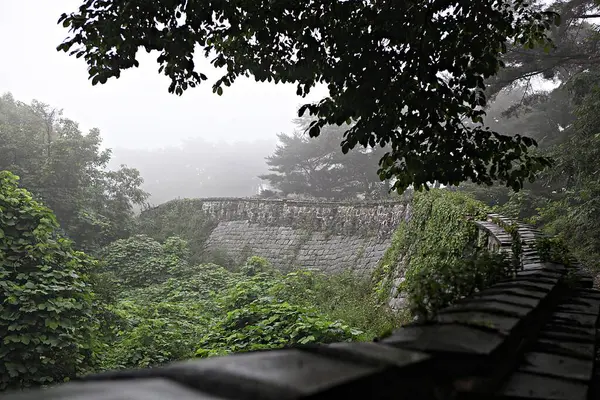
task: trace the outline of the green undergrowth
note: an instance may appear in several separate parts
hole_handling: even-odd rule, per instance
[[[510,263],[502,255],[490,253],[486,250],[477,247],[478,229],[473,221],[485,219],[489,209],[484,203],[475,200],[465,193],[437,189],[426,192],[419,192],[415,194],[412,205],[410,219],[400,224],[393,236],[391,245],[373,274],[376,297],[382,302],[388,301],[391,296],[403,296],[407,298],[410,312],[413,316],[429,317],[440,309],[489,285],[509,273]],[[405,278],[394,292],[394,282]]]
[[[137,220],[136,232],[146,235],[160,242],[162,242],[169,237],[176,236],[183,238],[188,242],[191,262],[198,263],[203,261],[204,245],[213,229],[217,226],[218,222],[202,210],[202,201],[198,199],[180,199],[170,201],[152,209],[142,212]]]
[[[182,236],[168,235],[169,229],[156,225],[154,234],[140,234],[113,242],[97,252],[99,260],[94,260],[72,249],[69,242],[59,237],[55,220],[51,212],[33,201],[28,193],[17,188],[15,178],[7,176],[0,194],[0,244],[3,248],[4,278],[0,286],[5,296],[2,355],[4,364],[0,364],[0,383],[5,387],[50,384],[91,372],[159,366],[173,361],[295,345],[351,341],[368,341],[384,336],[397,326],[408,321],[405,313],[395,315],[387,305],[392,282],[404,271],[406,280],[398,288],[408,297],[412,314],[428,314],[491,283],[504,273],[505,261],[476,247],[477,229],[471,220],[484,218],[487,209],[463,194],[438,190],[416,194],[411,209],[411,218],[397,229],[390,247],[371,280],[363,280],[349,273],[329,275],[307,270],[281,272],[287,266],[271,265],[263,258],[252,256],[240,267],[197,262],[189,242],[183,239],[197,225],[207,227],[207,223],[190,218],[190,224],[180,230]]]
[[[566,267],[570,267],[574,266],[574,262],[573,256],[565,242],[559,237],[541,237],[535,240],[535,249],[537,250],[538,254],[543,262],[551,262],[565,265]]]
[[[58,223],[52,211],[33,199],[32,194],[17,185],[19,178],[7,171],[0,171],[0,390],[49,385],[68,380],[89,370],[92,362],[93,332],[98,322],[93,314],[94,299],[89,273],[95,269],[95,261],[81,252],[74,250],[72,242],[60,236]]]
[[[576,288],[581,278],[576,267],[577,263],[577,260],[569,249],[569,247],[561,237],[551,237],[545,236],[536,238],[535,247],[542,262],[550,262],[564,265],[567,269],[567,272],[565,278],[565,282],[568,287]]]
[[[100,345],[97,349],[97,371],[158,366],[172,361],[196,357],[207,357],[245,351],[275,348],[298,344],[372,340],[395,327],[398,320],[387,308],[379,306],[373,297],[370,282],[361,280],[348,274],[329,275],[303,270],[284,273],[259,257],[250,257],[240,269],[234,272],[214,264],[195,265],[187,261],[185,242],[178,238],[168,238],[162,245],[147,236],[139,235],[112,244],[105,249],[101,280],[105,287],[118,288],[118,293],[107,294],[103,317],[105,322]],[[141,257],[141,250],[148,251],[151,257]]]

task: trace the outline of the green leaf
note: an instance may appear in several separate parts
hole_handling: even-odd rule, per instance
[[[54,330],[54,329],[58,328],[59,324],[57,321],[53,320],[46,320],[45,322],[45,326],[49,327],[49,328]]]

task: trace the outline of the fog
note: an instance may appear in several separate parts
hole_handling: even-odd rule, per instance
[[[174,198],[248,196],[256,195],[263,184],[258,176],[270,172],[264,157],[271,156],[276,146],[278,134],[292,134],[296,128],[293,121],[299,105],[322,98],[327,92],[321,85],[307,98],[297,97],[294,85],[258,83],[250,79],[240,79],[221,96],[212,93],[212,82],[221,77],[221,71],[212,68],[200,51],[195,61],[198,69],[209,77],[209,81],[197,88],[188,90],[181,97],[168,93],[169,78],[157,73],[156,53],[139,52],[140,67],[125,71],[119,79],[111,79],[104,85],[92,86],[88,79],[85,61],[57,51],[56,47],[68,34],[67,30],[56,23],[61,13],[73,11],[81,4],[81,0],[0,0],[0,34],[2,38],[3,61],[0,65],[0,94],[9,92],[18,100],[29,104],[34,98],[64,111],[64,116],[78,122],[83,133],[92,128],[100,128],[103,147],[113,149],[109,167],[116,170],[121,164],[138,169],[144,181],[142,188],[150,193],[149,203],[155,205]],[[305,146],[305,159],[320,159],[318,151],[298,142],[296,146]],[[334,167],[317,165],[311,175],[318,174],[320,169]],[[287,161],[283,158],[277,168],[284,170]],[[368,164],[375,172],[377,165],[369,160]]]
[[[209,78],[209,83],[193,90],[189,90],[180,97],[168,93],[169,78],[157,73],[156,54],[139,53],[140,67],[125,71],[118,80],[112,79],[104,85],[92,86],[88,80],[85,62],[55,49],[67,35],[67,29],[56,23],[61,13],[76,10],[81,0],[0,0],[0,33],[3,55],[0,65],[0,94],[9,91],[18,99],[27,102],[34,98],[64,110],[66,114],[85,128],[99,127],[107,147],[154,148],[176,144],[186,138],[202,138],[211,142],[263,139],[274,139],[277,133],[291,130],[296,108],[305,100],[295,95],[295,86],[257,83],[248,79],[241,79],[220,97],[211,92],[212,82],[220,77],[219,71],[211,67],[208,61],[199,54],[197,65]],[[312,98],[317,100],[324,92],[321,87]]]
[[[257,140],[252,142],[214,143],[198,138],[183,141],[182,146],[173,146],[160,149],[148,150],[116,148],[110,166],[116,168],[121,164],[125,163],[138,169],[144,179],[143,188],[150,193],[149,205],[154,206],[175,198],[222,197],[245,197],[258,194],[262,183],[258,176],[268,171],[264,158],[275,149],[275,140]]]
[[[221,96],[212,93],[212,83],[222,75],[199,53],[196,61],[198,68],[209,77],[209,81],[197,88],[189,90],[180,97],[168,92],[169,79],[157,73],[156,53],[139,52],[140,67],[125,71],[119,79],[112,79],[104,85],[92,86],[88,79],[85,61],[57,51],[56,47],[67,35],[67,30],[56,23],[61,13],[75,10],[81,4],[81,0],[0,0],[0,33],[3,55],[0,65],[0,93],[11,92],[16,99],[28,103],[36,99],[64,111],[65,116],[79,123],[83,132],[95,127],[100,129],[104,147],[112,148],[114,156],[110,166],[125,164],[139,169],[146,181],[145,190],[157,190],[157,180],[167,186],[166,175],[157,176],[153,171],[182,174],[171,182],[185,180],[189,171],[211,170],[210,175],[203,176],[202,180],[214,179],[221,173],[230,175],[233,169],[247,171],[231,181],[248,180],[248,174],[260,174],[268,171],[264,159],[274,148],[278,133],[293,131],[297,107],[307,101],[296,95],[294,85],[258,83],[250,79],[241,79]],[[247,190],[211,189],[203,192],[193,189],[194,183],[190,182],[190,187],[176,191],[166,197],[252,195]],[[319,86],[307,100],[316,100],[322,97],[326,90]],[[159,193],[153,193],[152,203],[163,201],[167,198]],[[183,146],[186,150],[178,156],[176,150]]]

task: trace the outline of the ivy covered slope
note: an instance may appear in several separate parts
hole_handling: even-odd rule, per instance
[[[18,177],[4,170],[0,175],[0,360],[0,390],[59,382],[72,378],[90,366],[92,345],[91,328],[94,324],[92,309],[92,296],[88,274],[94,266],[94,261],[81,252],[73,251],[71,242],[57,235],[58,225],[54,215],[50,210],[34,200],[28,191],[18,187]]]
[[[428,192],[417,192],[413,200],[410,220],[402,222],[394,234],[391,245],[373,275],[377,295],[381,302],[400,297],[407,301],[409,309],[413,315],[428,317],[440,309],[451,304],[457,300],[490,285],[510,272],[510,262],[501,255],[488,253],[487,249],[478,247],[478,229],[473,221],[485,219],[489,211],[488,207],[466,194],[442,189],[435,189]]]
[[[176,237],[167,238],[162,244],[143,234],[113,242],[102,251],[103,260],[97,288],[109,288],[101,293],[105,300],[104,327],[97,352],[99,370],[148,367],[194,357],[205,357],[252,350],[275,348],[287,345],[362,340],[369,340],[391,329],[397,320],[393,314],[378,306],[372,295],[371,286],[349,275],[329,276],[307,271],[299,271],[283,274],[260,257],[250,257],[239,270],[229,270],[214,264],[192,264],[186,242]]]

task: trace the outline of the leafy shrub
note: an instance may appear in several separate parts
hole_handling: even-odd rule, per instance
[[[306,308],[284,302],[279,302],[272,299],[262,298],[235,310],[230,311],[210,327],[209,332],[201,339],[196,355],[202,357],[257,350],[277,348],[295,344],[326,343],[357,340],[361,339],[362,332],[351,328],[339,321],[331,321],[319,315],[314,308]]]
[[[190,254],[190,262],[195,264],[202,262],[214,262],[225,267],[229,267],[229,263],[222,263],[214,259],[206,258],[204,253],[205,243],[213,229],[215,228],[218,222],[202,211],[202,201],[198,199],[179,199],[172,200],[152,209],[142,212],[138,220],[137,232],[147,235],[160,242],[164,241],[168,238],[176,235],[188,241]]]
[[[483,250],[461,260],[449,257],[445,253],[431,254],[420,259],[425,267],[412,271],[402,288],[407,294],[413,315],[431,316],[439,310],[452,304],[458,300],[490,286],[499,280],[508,277],[512,270],[512,266],[507,256],[503,253],[493,253]]]
[[[213,264],[190,265],[187,261],[184,240],[168,238],[162,246],[148,237],[138,236],[113,244],[106,249],[110,263],[104,276],[107,280],[112,276],[122,283],[115,304],[109,308],[107,345],[98,349],[101,369],[149,367],[193,356],[207,356],[232,352],[281,347],[288,344],[370,339],[393,324],[390,314],[378,308],[372,298],[369,284],[358,280],[350,275],[330,276],[310,271],[298,271],[284,275],[263,258],[255,256],[249,257],[237,273]],[[151,265],[135,259],[144,259],[144,250],[153,259],[152,270],[153,278],[149,280],[131,269]],[[129,288],[124,282],[134,283]]]
[[[167,238],[162,246],[164,253],[171,256],[176,257],[180,260],[186,260],[189,258],[190,254],[187,241],[177,236],[172,236]]]
[[[390,330],[400,322],[390,310],[379,306],[373,297],[371,284],[349,274],[329,275],[313,271],[300,270],[285,274],[269,270],[240,280],[220,296],[221,313],[202,340],[196,355],[203,357],[226,354],[232,352],[276,348],[291,344],[324,343],[332,341],[369,340]]]
[[[203,317],[202,305],[191,303],[177,303],[163,302],[156,304],[140,304],[130,301],[121,302],[116,312],[119,318],[113,328],[116,332],[113,343],[105,348],[102,363],[102,369],[144,368],[162,365],[169,362],[193,357],[196,344],[208,323]]]
[[[542,261],[547,262],[552,262],[565,265],[566,266],[572,266],[572,255],[567,244],[559,237],[544,237],[536,239],[535,247]]]
[[[10,173],[5,171],[0,173],[0,339],[0,389],[25,387],[31,385],[48,384],[71,378],[88,367],[90,360],[91,333],[90,327],[93,320],[91,308],[92,296],[87,275],[95,267],[95,262],[84,254],[72,249],[71,242],[57,235],[58,226],[54,214],[47,208],[33,200],[29,192],[18,187],[18,178]]]
[[[316,308],[320,314],[336,320],[342,320],[349,325],[363,330],[367,339],[378,337],[406,322],[404,318],[391,310],[385,305],[380,304],[373,295],[373,287],[370,281],[355,276],[349,272],[330,275],[315,271],[299,270],[284,275],[271,290],[277,298],[284,299],[290,303]]]
[[[248,258],[245,264],[241,268],[240,272],[244,275],[249,276],[253,276],[259,273],[272,273],[275,271],[271,264],[266,259],[257,256],[253,256]]]
[[[199,303],[203,305],[203,313],[210,315],[218,313],[219,308],[214,299],[222,294],[225,289],[234,285],[238,278],[233,274],[221,267],[213,264],[205,264],[194,267],[190,267],[185,270],[187,273],[180,277],[172,277],[161,283],[124,291],[121,296],[122,299],[136,302],[140,304],[154,304],[158,301],[193,305]]]
[[[348,272],[334,275],[320,274],[316,282],[314,292],[314,304],[321,312],[333,318],[342,320],[351,326],[364,330],[369,340],[381,336],[408,321],[402,315],[392,312],[387,305],[380,304],[373,295],[373,285],[367,280],[359,278]]]
[[[115,241],[103,249],[102,253],[104,264],[104,270],[113,274],[124,287],[129,288],[142,287],[165,281],[170,275],[177,274],[179,269],[186,269],[187,245],[182,239],[176,237],[168,238],[163,245],[146,235],[136,235],[129,238]]]
[[[154,367],[168,362],[193,357],[199,339],[205,332],[209,319],[214,318],[221,310],[215,299],[227,288],[231,287],[239,278],[221,267],[213,264],[190,266],[185,259],[172,259],[175,255],[185,257],[185,248],[180,241],[168,238],[163,246],[167,251],[155,258],[156,261],[176,265],[165,272],[164,281],[131,288],[123,287],[117,299],[108,311],[110,315],[108,331],[104,338],[105,343],[98,351],[100,370],[113,369]],[[156,270],[166,271],[165,267]]]
[[[222,266],[231,272],[239,272],[240,267],[239,262],[236,261],[236,258],[225,250],[220,248],[213,248],[203,253],[201,259],[203,263],[210,263]]]

